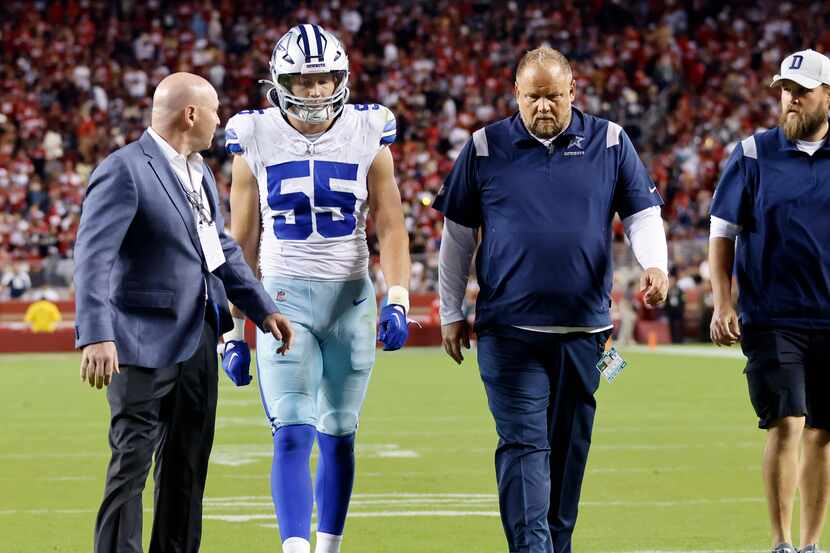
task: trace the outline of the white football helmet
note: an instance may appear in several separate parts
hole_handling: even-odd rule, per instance
[[[292,28],[279,39],[273,51],[269,65],[272,81],[262,80],[273,86],[267,93],[268,100],[285,114],[305,122],[320,123],[332,119],[340,114],[349,97],[348,80],[348,58],[340,41],[332,34],[315,24],[302,24]],[[295,96],[291,91],[292,79],[299,75],[319,74],[330,73],[335,77],[335,89],[331,96],[311,98]]]

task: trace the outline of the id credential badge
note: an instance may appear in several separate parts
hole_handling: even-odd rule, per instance
[[[622,357],[616,349],[613,347],[605,352],[603,354],[596,366],[596,367],[609,383],[613,382],[619,375],[627,365],[627,363]]]
[[[209,271],[212,272],[226,261],[221,245],[215,222],[213,220],[210,224],[198,223],[198,234],[201,245]]]

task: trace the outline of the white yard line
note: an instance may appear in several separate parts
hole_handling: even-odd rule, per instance
[[[630,451],[666,451],[708,448],[725,449],[754,449],[760,447],[758,441],[746,441],[730,442],[722,441],[711,443],[637,443],[593,444],[591,450]],[[272,447],[266,444],[236,444],[215,446],[209,463],[234,467],[271,460],[273,454]],[[401,448],[398,444],[368,444],[357,444],[356,450],[357,456],[362,459],[375,458],[395,458],[408,459],[421,457],[422,452],[434,452],[436,448],[421,448],[419,451]],[[31,453],[0,453],[0,460],[59,459],[109,459],[109,452],[103,449],[96,452],[53,452]],[[493,447],[456,449],[448,450],[470,454],[492,454]],[[315,459],[317,455],[316,449],[310,458]],[[662,467],[666,470],[672,470],[672,467]]]
[[[74,459],[79,458],[109,458],[109,452],[103,450],[98,453],[84,452],[80,453],[68,452],[29,453],[0,453],[0,459],[20,460],[33,459],[42,459],[46,458],[53,459],[61,459],[70,458]]]
[[[23,514],[26,515],[56,515],[54,514],[70,515],[91,514],[97,512],[92,509],[59,509],[43,508],[41,509],[14,509],[0,510],[0,516],[14,516]]]
[[[387,498],[393,499],[408,498],[454,498],[459,499],[476,498],[497,499],[497,494],[493,493],[418,493],[396,492],[388,492],[384,493],[356,493],[352,495],[352,499],[364,499]],[[203,501],[207,504],[215,501],[230,502],[238,502],[271,500],[271,496],[242,496],[220,497],[205,497]]]
[[[469,494],[438,493],[434,494],[399,493],[377,493],[373,494],[356,494],[353,499],[349,517],[358,518],[415,517],[454,517],[473,516],[498,517],[496,494],[473,493]],[[229,522],[246,522],[274,520],[273,507],[269,496],[205,497],[205,519]],[[762,497],[728,497],[715,499],[651,500],[582,501],[580,506],[587,507],[613,508],[624,507],[654,508],[763,503]],[[95,513],[94,509],[75,509],[32,508],[28,509],[0,509],[0,516],[41,515],[89,515]],[[361,507],[377,507],[387,505],[398,509],[360,510]],[[491,509],[470,509],[470,507],[487,507]],[[253,511],[245,513],[233,512],[240,510]],[[144,512],[152,512],[151,508],[145,508]],[[406,507],[421,507],[416,509],[406,509]]]
[[[403,493],[381,493],[377,494],[354,494],[351,505],[373,505],[386,504],[390,505],[449,504],[478,504],[495,503],[497,499],[497,494],[448,494],[437,493],[433,494]],[[707,498],[672,500],[611,500],[581,501],[580,505],[595,507],[666,507],[702,505],[758,503],[765,501],[762,497],[727,497],[723,498]],[[242,496],[240,497],[205,498],[205,507],[210,509],[222,507],[240,508],[244,507],[255,508],[271,506],[271,498],[267,496]]]
[[[265,442],[260,444],[232,444],[216,446],[211,453],[210,464],[236,467],[271,460],[273,453],[273,447]],[[403,458],[408,459],[421,457],[418,452],[410,449],[402,449],[398,444],[378,443],[363,443],[357,445],[356,450],[358,458]],[[317,457],[316,449],[311,458],[313,459]]]
[[[348,518],[398,518],[421,517],[465,517],[470,516],[499,517],[499,511],[465,511],[438,510],[434,511],[389,511],[367,512],[349,512]],[[213,515],[207,514],[202,517],[208,520],[217,520],[227,522],[250,522],[260,520],[270,520],[274,519],[274,514],[238,515]],[[276,523],[261,526],[268,527],[277,527]]]

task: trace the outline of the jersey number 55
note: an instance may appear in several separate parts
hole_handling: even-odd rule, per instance
[[[312,168],[310,160],[300,160],[286,162],[267,167],[268,204],[275,213],[273,226],[276,237],[282,240],[305,240],[313,233],[313,217],[316,221],[316,230],[322,236],[328,238],[350,235],[354,232],[356,224],[354,213],[356,204],[356,196],[351,192],[331,190],[331,179],[350,181],[357,181],[358,165],[349,163],[315,160],[313,167],[314,202],[316,208],[330,208],[331,211],[312,213],[311,197],[302,192],[283,192],[283,185],[286,180],[312,176]],[[334,217],[339,212],[340,217]]]

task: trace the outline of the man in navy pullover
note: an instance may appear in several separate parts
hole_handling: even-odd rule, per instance
[[[572,106],[576,88],[569,63],[560,52],[544,46],[526,53],[517,67],[515,94],[520,113],[477,130],[462,150],[433,205],[446,216],[439,258],[442,334],[445,349],[456,362],[462,362],[461,346],[469,348],[468,330],[461,309],[470,263],[480,233],[476,268],[480,291],[475,307],[479,366],[500,441],[495,456],[501,518],[511,553],[569,553],[596,405],[593,397],[601,375],[596,367],[612,326],[609,310],[612,278],[611,227],[614,214],[620,214],[636,256],[645,271],[641,280],[645,302],[652,306],[664,301],[668,286],[666,242],[660,212],[661,198],[621,126],[583,113]]]
[[[712,204],[709,258],[715,305],[711,326],[712,342],[729,346],[739,340],[748,361],[745,369],[750,398],[759,419],[759,427],[767,430],[763,471],[774,553],[794,553],[790,530],[795,489],[800,488],[802,553],[816,553],[830,494],[830,406],[825,395],[830,387],[830,157],[827,139],[830,104],[830,59],[814,50],[805,50],[786,57],[772,84],[780,88],[781,110],[778,127],[746,138],[736,146],[725,167]],[[733,264],[739,289],[738,312],[731,306]],[[804,447],[799,461],[799,447]]]

